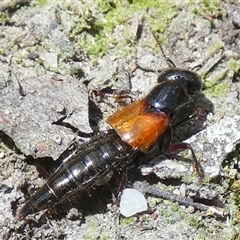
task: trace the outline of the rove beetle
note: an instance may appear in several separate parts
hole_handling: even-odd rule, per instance
[[[27,202],[20,211],[18,215],[19,219],[23,219],[29,215],[46,209],[60,202],[79,191],[88,189],[95,185],[102,185],[109,181],[112,174],[116,169],[126,167],[134,161],[138,155],[142,152],[147,154],[153,151],[157,154],[161,152],[170,153],[178,153],[186,149],[191,149],[194,168],[201,179],[200,166],[190,145],[186,143],[182,143],[171,145],[172,134],[175,127],[190,120],[197,115],[191,95],[200,92],[202,88],[202,82],[200,76],[195,72],[174,67],[170,67],[160,73],[158,83],[149,93],[146,97],[130,104],[119,110],[108,118],[107,122],[113,129],[102,133],[92,139],[88,142],[81,145],[76,145],[62,164],[40,189]]]

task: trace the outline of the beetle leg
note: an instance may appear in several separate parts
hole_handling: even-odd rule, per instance
[[[205,110],[204,108],[197,108],[196,111],[192,112],[194,113],[192,114],[188,116],[187,116],[181,120],[174,124],[174,128],[175,128],[188,122],[192,120],[198,120],[200,119],[206,115]]]
[[[174,157],[178,158],[178,154],[183,151],[188,149],[189,150],[191,151],[192,159],[194,167],[194,171],[195,171],[200,181],[202,181],[203,177],[203,171],[201,166],[199,162],[198,162],[194,151],[190,144],[184,142],[180,143],[174,144],[169,147],[167,151],[167,154],[174,155]]]

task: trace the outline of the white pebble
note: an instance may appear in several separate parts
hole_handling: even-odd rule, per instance
[[[4,152],[0,152],[0,159],[3,159],[5,157],[5,153]]]
[[[119,210],[120,208],[120,212],[123,216],[128,217],[135,215],[137,213],[144,211],[146,211],[148,207],[147,206],[147,202],[145,198],[141,192],[135,189],[127,188],[125,189],[124,189],[122,194],[121,196],[120,205]]]

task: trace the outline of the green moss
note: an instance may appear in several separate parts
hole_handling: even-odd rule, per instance
[[[206,187],[210,187],[211,185],[211,177],[209,175],[205,174],[203,179],[203,183]]]
[[[163,2],[165,1],[150,1],[136,0],[131,3],[126,4],[120,3],[122,1],[117,1],[116,7],[111,9],[108,5],[106,17],[107,21],[104,27],[110,31],[111,33],[116,25],[124,23],[136,13],[138,12],[141,17],[141,20],[147,23],[154,34],[156,38],[160,42],[166,41],[165,31],[173,18],[177,15],[177,1]],[[186,5],[195,8],[197,14],[208,14],[216,17],[221,15],[222,11],[220,7],[220,1],[209,1],[203,0],[197,2],[193,1],[189,1]],[[216,52],[224,46],[222,42],[211,45],[209,51],[209,57]],[[131,35],[125,40],[135,38]]]
[[[240,194],[240,180],[236,180],[233,184],[232,183],[231,190],[239,194]]]
[[[0,152],[9,153],[12,151],[7,145],[2,142],[0,144]]]
[[[188,221],[190,226],[196,228],[194,229],[204,228],[204,224],[203,221],[192,215],[188,217]]]
[[[167,219],[172,219],[172,217],[173,213],[177,213],[178,214],[181,209],[179,204],[170,200],[163,200],[164,209],[164,213],[159,212],[159,215],[164,215],[164,218],[168,221]],[[167,211],[165,210],[168,209]]]
[[[228,64],[229,70],[230,68],[233,72],[237,73],[240,73],[240,60],[238,60],[232,58],[230,59],[229,59]]]
[[[216,53],[220,51],[222,48],[223,50],[224,44],[225,46],[224,42],[220,41],[218,42],[214,42],[208,47],[207,52],[207,57],[206,57],[207,59],[211,57]]]
[[[97,220],[93,218],[90,222],[87,223],[83,237],[84,240],[93,240],[98,239],[100,232],[99,228],[99,224]],[[111,239],[107,236],[107,232],[101,231],[101,239]]]
[[[217,98],[225,97],[227,93],[230,86],[229,87],[229,83],[225,82],[221,82],[223,83],[220,83],[211,87],[206,90],[204,90],[204,93],[207,95],[214,97],[219,97]]]
[[[179,204],[174,202],[172,202],[171,208],[172,212],[177,212],[179,209]]]
[[[162,198],[150,197],[149,195],[148,200],[148,205],[152,208],[157,207],[155,206],[163,203],[163,199]]]
[[[115,8],[115,2],[111,1],[108,1],[96,0],[96,4],[98,9],[103,13],[105,14],[112,10],[113,8],[114,6]]]
[[[120,219],[120,223],[122,227],[131,225],[135,223],[137,219],[136,217],[130,217],[126,218],[128,217],[124,217]]]
[[[111,31],[115,28],[116,25],[124,23],[134,15],[134,13],[140,12],[148,10],[148,13],[142,16],[142,20],[147,21],[153,28],[152,30],[163,32],[166,28],[171,19],[176,15],[176,10],[174,10],[175,5],[174,2],[152,1],[154,0],[146,1],[140,0],[136,0],[131,3],[126,4],[126,2],[120,1],[116,1],[116,5],[107,13],[106,18],[107,21],[105,25],[105,28]]]
[[[220,41],[216,42],[214,42],[209,46],[207,50],[207,54],[206,58],[208,59],[212,57],[214,54],[218,52],[222,49],[223,49],[224,45],[225,45],[224,42]]]
[[[31,3],[34,5],[44,6],[48,4],[49,0],[35,0]]]
[[[132,48],[136,42],[136,33],[132,28],[131,24],[124,24],[130,19],[132,19],[135,14],[139,16],[139,22],[146,21],[152,30],[156,35],[160,34],[162,38],[162,34],[165,30],[173,17],[176,16],[176,11],[174,3],[161,2],[152,0],[148,1],[135,0],[131,2],[118,0],[113,2],[101,1],[99,0],[95,2],[97,10],[100,12],[96,19],[93,13],[89,11],[87,4],[80,13],[76,6],[69,5],[68,9],[79,15],[79,20],[76,21],[76,25],[73,29],[70,35],[70,38],[75,38],[81,34],[81,40],[75,41],[78,42],[75,47],[80,49],[84,48],[87,53],[95,57],[103,56],[109,49],[109,48],[121,57],[132,54],[133,50]],[[124,25],[124,27],[118,29],[119,25]]]
[[[229,70],[225,68],[215,72],[205,79],[204,83],[206,88],[211,88],[215,86],[221,82],[221,80],[225,79],[227,75],[228,71]]]
[[[75,47],[79,48],[80,50],[83,46],[85,48],[86,52],[90,55],[94,56],[99,57],[103,56],[107,51],[108,50],[107,43],[107,39],[102,37],[101,35],[96,34],[94,38],[92,40],[91,44],[89,44],[89,40],[85,34],[85,36],[81,43],[75,45]]]
[[[7,24],[5,23],[9,21],[9,17],[7,13],[5,12],[1,12],[0,15],[0,25],[4,25]]]
[[[178,214],[182,217],[181,218],[186,220],[188,222],[189,226],[194,227],[192,228],[198,229],[199,232],[200,227],[203,231],[204,230],[207,228],[204,225],[203,221],[200,220],[202,219],[199,219],[196,215],[192,215],[188,213],[185,209],[179,208]]]
[[[201,228],[205,228],[204,225],[204,223],[200,220],[199,220],[197,216],[189,214],[186,210],[186,209],[181,208],[178,203],[175,203],[169,200],[165,201],[164,202],[164,203],[167,207],[167,205],[171,208],[168,212],[170,213],[168,214],[164,213],[164,217],[171,217],[173,213],[177,213],[181,218],[186,220],[189,224],[190,226],[195,228],[197,229]]]
[[[81,10],[79,10],[79,6],[68,5],[68,9],[80,17],[76,21],[76,25],[73,29],[70,37],[74,38],[78,35],[85,33],[80,40],[78,39],[76,47],[80,49],[85,49],[88,54],[97,57],[103,56],[110,49],[120,57],[123,57],[132,53],[132,49],[136,40],[136,33],[132,28],[131,24],[126,24],[128,20],[134,19],[138,19],[140,24],[146,23],[152,31],[158,41],[162,43],[166,41],[166,37],[164,34],[168,26],[174,17],[178,14],[177,1],[159,1],[151,0],[147,1],[141,0],[123,1],[119,0],[113,1],[106,1],[98,0],[93,2],[96,4],[97,13],[91,13],[89,3],[81,4]],[[197,2],[190,0],[183,4],[198,14],[208,14],[215,17],[221,15],[220,1],[210,1],[202,0]],[[212,46],[212,49],[209,49],[209,55],[213,54],[220,48],[222,48],[223,43]],[[122,29],[117,27],[121,25],[125,25]]]
[[[192,9],[192,11],[198,15],[202,16],[202,15],[206,16],[208,15],[213,17],[216,18],[221,16],[223,12],[223,10],[221,7],[221,1],[219,0],[210,0],[212,1],[206,0],[197,0],[199,1],[192,0],[189,0],[185,1],[186,5]]]

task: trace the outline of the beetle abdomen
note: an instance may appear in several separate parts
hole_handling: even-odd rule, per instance
[[[94,185],[95,181],[99,185],[101,182],[101,178],[103,178],[103,185],[105,182],[105,176],[109,170],[115,170],[120,165],[122,166],[128,164],[131,159],[132,154],[135,152],[129,145],[121,140],[117,133],[112,131],[107,134],[102,135],[90,141],[87,147],[83,149],[81,145],[76,150],[69,160],[63,163],[61,167],[54,173],[42,187],[41,189],[34,194],[21,210],[19,214],[19,218],[22,219],[29,215],[48,208],[62,201],[77,192],[86,189],[90,186]]]

